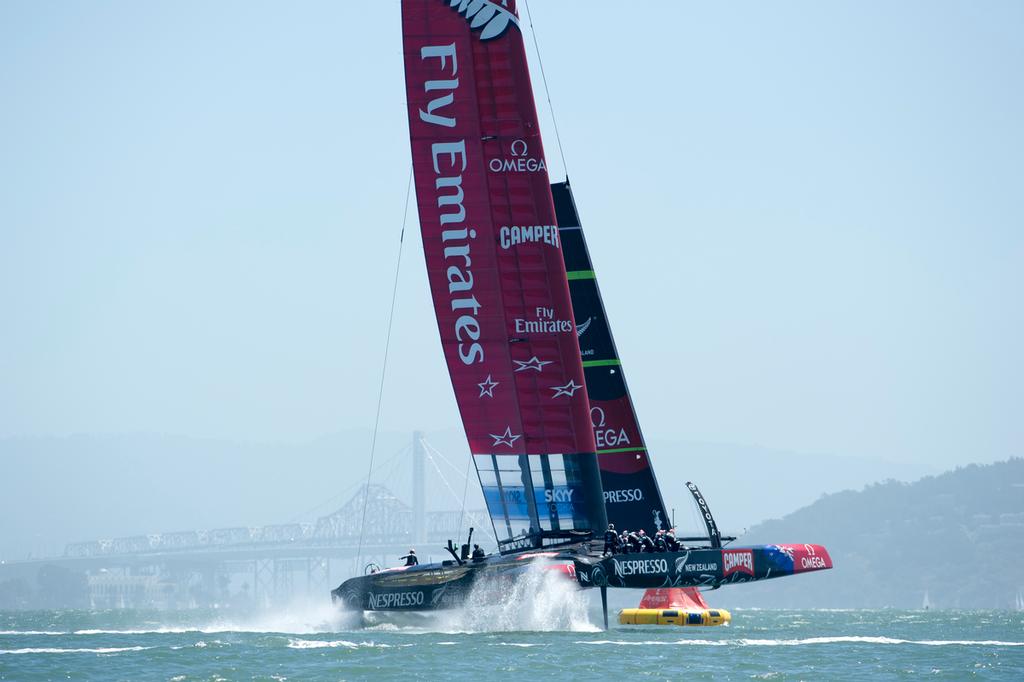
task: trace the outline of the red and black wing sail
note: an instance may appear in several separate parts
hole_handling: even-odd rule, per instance
[[[417,203],[429,280],[443,349],[470,446],[496,533],[504,548],[540,544],[543,531],[600,530],[605,517],[588,402],[563,257],[515,1],[403,0],[402,11],[406,86]]]
[[[594,432],[608,520],[619,529],[654,531],[671,525],[651,464],[615,345],[569,183],[565,182],[551,185],[556,209],[582,361],[590,404],[590,415]]]

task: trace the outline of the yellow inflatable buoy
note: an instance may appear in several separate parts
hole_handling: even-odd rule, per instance
[[[619,623],[625,625],[669,625],[714,626],[726,624],[732,620],[729,612],[723,609],[653,609],[631,608],[620,610],[619,615]]]

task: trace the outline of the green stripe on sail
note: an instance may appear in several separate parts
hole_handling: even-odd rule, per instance
[[[646,451],[646,447],[627,447],[629,448],[605,449],[598,449],[596,452],[599,454],[610,454],[617,453]]]
[[[582,364],[584,368],[589,367],[612,366],[618,366],[622,363],[617,359],[609,359],[605,360],[597,360],[583,361]]]
[[[595,272],[592,270],[583,270],[579,271],[573,271],[567,272],[567,279],[571,281],[571,280],[594,279],[596,278]]]

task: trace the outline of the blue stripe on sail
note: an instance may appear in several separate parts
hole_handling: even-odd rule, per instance
[[[550,489],[534,488],[534,499],[538,508],[544,511],[540,514],[542,524],[547,525],[544,521],[548,519],[548,512],[553,504],[559,518],[567,520],[585,518],[582,502],[583,495],[582,486],[571,487],[567,486],[556,486]],[[485,500],[492,517],[504,523],[503,509],[507,509],[510,520],[514,522],[525,522],[529,524],[529,509],[526,490],[522,487],[506,487],[501,488],[485,486],[483,490]]]

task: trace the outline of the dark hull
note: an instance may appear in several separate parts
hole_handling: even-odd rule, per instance
[[[348,609],[370,611],[419,611],[458,607],[464,604],[474,588],[483,588],[500,594],[508,584],[524,575],[528,569],[539,564],[542,569],[556,571],[577,582],[581,588],[600,587],[626,588],[691,587],[712,588],[832,568],[832,562],[825,548],[819,545],[774,545],[720,549],[694,549],[680,552],[625,554],[603,557],[582,544],[555,551],[538,551],[491,557],[458,565],[453,561],[385,571],[347,580],[332,592],[332,600]]]
[[[832,562],[827,550],[820,545],[801,544],[797,545],[767,545],[739,548],[709,549],[694,549],[678,552],[627,554],[619,554],[590,562],[578,561],[575,567],[577,580],[586,587],[641,588],[694,587],[717,588],[726,585],[756,581],[831,568]]]
[[[542,568],[562,572],[570,579],[575,579],[575,564],[582,560],[599,561],[601,556],[589,554],[585,545],[578,545],[556,551],[532,551],[502,556],[493,556],[459,565],[453,561],[383,571],[346,580],[331,593],[333,602],[351,610],[380,611],[419,611],[461,607],[474,588],[480,585],[497,591],[519,578],[539,562]]]

